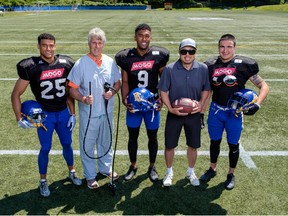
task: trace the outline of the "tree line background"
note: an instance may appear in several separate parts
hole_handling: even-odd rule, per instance
[[[38,3],[48,3],[51,5],[73,5],[77,4],[84,5],[151,5],[152,8],[163,8],[165,2],[170,2],[173,4],[173,8],[180,8],[203,7],[210,7],[214,8],[225,7],[242,7],[255,6],[270,5],[283,4],[287,3],[287,0],[209,0],[205,1],[189,0],[0,0],[0,6],[19,6],[34,5]]]

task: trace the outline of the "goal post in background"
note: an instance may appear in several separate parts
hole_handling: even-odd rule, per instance
[[[80,4],[78,3],[74,4],[73,3],[71,10],[72,8],[72,12],[74,12],[78,11],[78,8]]]
[[[43,11],[48,12],[46,11],[50,12],[50,2],[48,1],[36,1],[32,3],[31,11],[35,12],[37,15],[41,12],[45,12]]]

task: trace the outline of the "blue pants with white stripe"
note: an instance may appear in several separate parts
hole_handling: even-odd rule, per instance
[[[240,113],[236,116],[233,112],[226,107],[220,106],[213,102],[211,102],[207,123],[208,125],[208,129],[209,135],[211,140],[218,140],[222,139],[223,133],[225,128],[227,138],[227,142],[231,144],[238,144],[241,134],[243,127],[243,115],[244,114]]]

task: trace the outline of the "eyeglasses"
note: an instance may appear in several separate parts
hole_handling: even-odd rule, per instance
[[[184,49],[179,51],[181,55],[187,55],[185,54],[189,53],[189,55],[194,55],[196,52],[197,51],[193,49],[189,50],[186,50]]]

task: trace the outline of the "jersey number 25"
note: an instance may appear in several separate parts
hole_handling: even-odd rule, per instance
[[[50,91],[54,88],[56,88],[58,92],[56,93],[57,97],[63,97],[65,94],[65,85],[62,84],[65,84],[66,80],[65,78],[60,78],[62,79],[56,79],[55,82],[55,86],[53,86],[53,82],[49,81],[49,80],[41,82],[40,86],[45,88],[41,93],[41,97],[45,99],[54,99],[54,95],[49,94]]]

